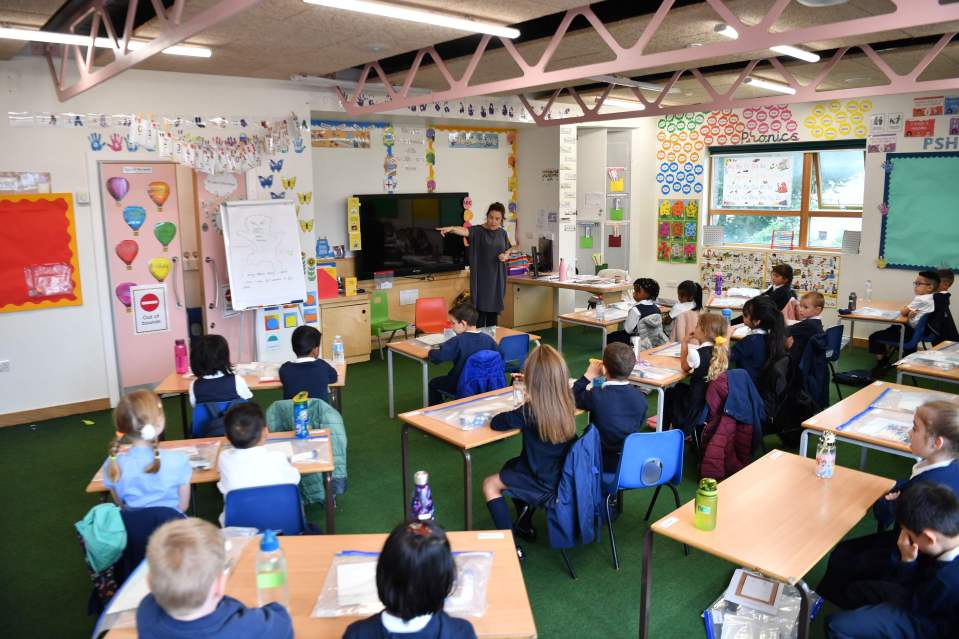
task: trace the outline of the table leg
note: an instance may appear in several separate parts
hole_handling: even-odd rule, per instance
[[[332,479],[332,472],[324,472],[323,476],[325,492],[326,510],[326,534],[335,534],[334,512],[335,510],[335,497],[333,492]]]
[[[422,365],[422,407],[429,407],[428,382],[428,364],[426,360],[422,360],[421,367]]]
[[[179,403],[181,420],[183,428],[184,439],[189,439],[191,436],[191,427],[188,419],[187,404],[187,395],[183,393],[179,393]]]
[[[816,434],[808,429],[804,429],[801,434],[799,446],[799,456],[803,457],[807,457],[808,445],[808,439],[810,434]]]
[[[656,387],[657,395],[657,417],[656,432],[662,432],[663,428],[664,412],[665,390],[660,387]]]
[[[804,580],[800,579],[796,585],[800,595],[800,607],[798,625],[798,639],[808,639],[810,632],[810,615],[812,594]]]
[[[859,469],[864,470],[866,463],[868,449],[865,447],[861,448],[860,458]]]
[[[651,569],[652,551],[653,533],[652,529],[647,529],[644,537],[641,590],[640,613],[640,624],[639,633],[640,639],[648,639],[649,611],[649,606],[651,598]]]
[[[854,340],[854,338],[855,320],[850,320],[850,334],[849,332],[850,340],[850,344],[852,344]]]
[[[472,499],[472,475],[471,456],[469,450],[462,449],[464,468],[464,501],[465,523],[465,530],[471,530],[473,526]]]
[[[408,470],[408,440],[409,428],[408,424],[404,423],[401,430],[401,460],[402,476],[402,492],[403,516],[405,520],[407,516],[407,499],[409,495],[408,482],[409,473]]]
[[[558,351],[561,355],[563,351],[563,324],[562,319],[557,316],[557,336]]]
[[[901,370],[897,370],[896,383],[901,385],[903,377],[903,373]]]
[[[899,355],[898,359],[902,359],[904,355],[904,342],[905,330],[906,324],[904,323],[900,325],[899,348]]]
[[[342,387],[330,387],[329,390],[332,405],[342,416],[342,404],[341,391]]]
[[[394,391],[393,368],[393,350],[387,347],[388,384],[388,403],[389,417],[391,418],[395,417],[394,404]]]
[[[604,325],[602,328],[602,348],[604,352],[607,345],[608,331],[607,329]]]

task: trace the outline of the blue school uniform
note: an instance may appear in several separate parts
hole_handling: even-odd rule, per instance
[[[522,430],[522,450],[520,456],[509,460],[505,463],[499,474],[510,496],[535,506],[541,504],[554,494],[562,472],[563,466],[568,449],[575,437],[567,442],[556,444],[545,442],[539,437],[537,423],[527,404],[516,409],[496,415],[491,421],[491,429],[498,431],[517,429]]]
[[[306,391],[309,397],[322,400],[328,402],[328,387],[337,381],[338,377],[337,371],[328,363],[322,359],[305,357],[293,361],[285,362],[279,369],[279,375],[283,388],[283,399],[291,399],[299,392]]]
[[[765,329],[752,329],[748,335],[733,345],[730,355],[730,365],[746,370],[755,385],[759,389],[759,376],[767,358],[766,333]]]
[[[194,379],[190,386],[189,394],[191,405],[222,402],[251,399],[253,395],[242,376],[231,374],[225,374],[221,372],[213,375],[208,375]]]
[[[261,608],[248,608],[232,597],[225,596],[211,614],[189,621],[181,621],[172,617],[161,608],[151,592],[141,601],[136,613],[137,632],[140,639],[293,639],[292,620],[285,607],[277,603],[271,603]]]
[[[482,350],[498,350],[496,341],[490,336],[483,332],[466,331],[447,340],[436,349],[431,350],[429,354],[429,362],[436,364],[449,361],[453,361],[453,366],[447,374],[432,379],[429,383],[429,404],[433,405],[442,402],[441,391],[451,394],[455,393],[463,367],[470,356]]]
[[[125,507],[136,508],[159,507],[167,507],[179,510],[179,487],[190,483],[192,472],[188,457],[181,452],[160,450],[160,467],[157,473],[146,473],[145,469],[153,462],[154,454],[152,447],[144,446],[134,446],[125,452],[118,455],[116,460],[122,474],[116,484],[110,480],[108,475],[109,459],[105,462],[102,469],[104,486],[113,489]]]
[[[712,357],[714,346],[712,342],[707,341],[697,347],[690,345],[687,351],[687,364],[692,370],[689,375],[688,384],[677,384],[665,391],[664,412],[666,421],[663,427],[682,429],[685,434],[690,435],[694,428],[704,423],[706,412],[706,394],[708,383],[706,379]]]
[[[591,422],[597,427],[602,445],[603,471],[607,473],[616,473],[626,437],[640,430],[647,411],[647,404],[645,396],[639,388],[624,381],[607,381],[599,388],[586,389],[590,380],[582,377],[572,386],[577,408],[589,411]]]
[[[476,639],[475,631],[468,620],[452,617],[443,611],[439,611],[431,616],[425,627],[413,632],[392,632],[386,629],[381,618],[382,613],[354,622],[348,626],[342,639]]]

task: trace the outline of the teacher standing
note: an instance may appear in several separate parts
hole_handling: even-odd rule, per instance
[[[503,311],[506,286],[506,264],[511,246],[508,235],[503,226],[505,207],[500,202],[494,202],[489,206],[484,224],[467,227],[459,226],[440,227],[436,229],[444,236],[449,232],[467,238],[469,242],[468,257],[470,268],[470,287],[472,303],[479,314],[478,326],[495,326],[499,313]]]

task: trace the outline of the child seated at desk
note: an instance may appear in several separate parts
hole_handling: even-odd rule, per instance
[[[402,523],[390,533],[378,558],[376,569],[376,583],[378,595],[385,608],[382,612],[351,624],[346,629],[342,639],[386,639],[400,637],[407,639],[476,639],[476,634],[470,622],[464,619],[452,617],[443,610],[445,600],[453,591],[456,575],[456,567],[445,532],[432,521]]]
[[[703,290],[701,285],[689,279],[680,283],[677,289],[678,304],[673,305],[664,321],[671,326],[670,340],[678,341],[684,336],[688,335],[695,327],[703,307]]]
[[[319,399],[328,402],[328,387],[338,380],[337,371],[328,363],[320,358],[321,334],[315,327],[304,325],[296,328],[291,336],[292,347],[297,359],[283,363],[279,369],[279,376],[283,386],[283,399],[291,399],[299,392],[306,391],[309,397]]]
[[[246,400],[253,396],[243,376],[234,374],[231,365],[228,341],[221,335],[210,334],[210,335],[192,337],[190,348],[190,367],[195,378],[190,382],[189,395],[191,406],[199,404]]]
[[[165,507],[185,512],[190,502],[192,468],[188,458],[183,452],[161,450],[158,445],[159,439],[164,430],[165,420],[162,403],[156,394],[148,390],[138,390],[122,397],[114,411],[115,437],[110,446],[109,457],[103,467],[103,485],[110,489],[115,502],[122,507],[136,508]],[[126,452],[119,452],[120,443],[126,441],[131,445]]]
[[[787,328],[786,348],[789,350],[791,359],[795,357],[801,357],[806,345],[811,338],[824,333],[821,315],[824,309],[825,297],[819,292],[808,292],[801,297],[798,310],[799,321],[793,324]]]
[[[897,500],[896,519],[900,527],[897,543],[898,552],[887,559],[887,574],[881,579],[853,584],[851,588],[857,601],[855,609],[836,614],[827,619],[826,634],[829,639],[859,639],[904,638],[928,639],[956,637],[956,622],[959,617],[959,498],[947,487],[927,481],[919,481],[905,489]]]
[[[876,356],[877,363],[873,370],[873,377],[881,377],[889,363],[889,354],[887,345],[878,340],[896,341],[900,340],[900,332],[905,330],[904,341],[910,340],[916,326],[921,318],[934,310],[934,299],[933,295],[939,287],[940,281],[938,272],[933,270],[920,271],[913,282],[915,296],[912,301],[900,310],[900,318],[906,318],[906,324],[891,326],[868,335],[869,351]]]
[[[747,301],[743,307],[743,321],[750,330],[748,334],[731,348],[730,364],[747,371],[758,390],[761,386],[760,378],[763,371],[771,363],[777,361],[785,355],[785,326],[783,316],[770,297],[761,295]]]
[[[940,278],[940,283],[937,291],[933,295],[934,309],[927,326],[932,336],[932,344],[937,344],[944,340],[959,341],[959,334],[951,310],[951,294],[948,292],[954,281],[954,272],[949,269],[939,269],[938,274]]]
[[[663,330],[663,323],[657,300],[660,290],[659,284],[651,278],[639,278],[634,281],[633,299],[637,302],[628,312],[624,324],[624,330],[615,331],[608,336],[607,342],[618,342],[631,345],[631,339],[638,336],[640,344],[639,350],[644,350],[664,344],[668,341]]]
[[[429,405],[439,404],[444,401],[441,391],[450,394],[455,393],[463,367],[470,356],[482,350],[498,350],[496,341],[486,333],[478,330],[476,325],[479,316],[475,308],[469,303],[462,303],[449,310],[449,316],[455,336],[432,349],[429,354],[429,361],[435,364],[452,360],[453,366],[447,374],[429,380]]]
[[[151,592],[141,601],[136,613],[137,633],[140,639],[293,639],[292,619],[285,607],[278,603],[270,603],[260,608],[248,608],[239,601],[224,594],[227,580],[225,548],[222,533],[213,525],[195,517],[165,523],[149,539],[146,556],[149,572],[147,578]]]
[[[915,411],[908,449],[921,460],[914,465],[910,478],[898,481],[888,494],[874,503],[873,512],[881,532],[841,542],[830,555],[825,575],[816,590],[822,596],[843,608],[853,607],[850,601],[849,585],[854,582],[879,578],[883,572],[886,560],[894,553],[899,530],[886,530],[893,523],[896,504],[903,491],[913,484],[922,481],[936,482],[959,494],[959,404],[945,401],[926,402]]]
[[[577,408],[589,411],[591,421],[598,430],[602,445],[603,473],[616,473],[626,437],[639,430],[646,415],[647,407],[645,396],[639,387],[630,384],[628,379],[636,363],[635,355],[632,348],[622,343],[611,343],[604,350],[602,361],[591,361],[585,373],[574,383],[573,390]],[[606,379],[599,386],[594,380],[605,374]],[[586,388],[591,381],[595,384],[591,390]]]
[[[706,407],[706,392],[708,383],[727,370],[729,361],[729,350],[727,334],[728,326],[722,315],[714,313],[702,313],[692,333],[682,338],[680,361],[682,371],[689,375],[689,384],[677,384],[667,389],[665,394],[663,430],[675,428],[679,428],[688,436],[692,435],[694,429],[704,423]]]
[[[772,283],[760,296],[767,297],[773,301],[777,310],[781,312],[791,300],[795,298],[795,294],[791,286],[794,275],[793,268],[788,264],[780,263],[773,266],[770,275],[770,279]],[[738,325],[744,322],[744,316],[738,317],[731,321],[731,325]]]

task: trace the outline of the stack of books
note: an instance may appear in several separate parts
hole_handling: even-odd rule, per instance
[[[524,254],[511,256],[507,263],[507,272],[508,276],[526,275],[529,271],[530,258]]]

